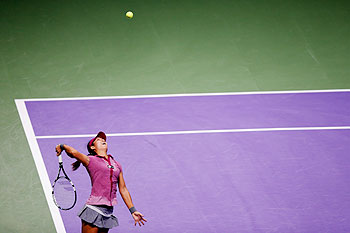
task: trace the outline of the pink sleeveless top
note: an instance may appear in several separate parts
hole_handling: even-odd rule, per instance
[[[108,155],[108,159],[98,155],[93,156],[89,156],[89,163],[86,168],[90,176],[92,187],[90,196],[86,203],[90,205],[103,205],[112,206],[117,204],[116,196],[118,179],[119,175],[122,170],[121,165],[116,161],[115,161],[111,155]]]

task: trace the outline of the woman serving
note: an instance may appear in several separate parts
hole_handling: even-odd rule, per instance
[[[78,215],[82,221],[82,233],[107,233],[112,228],[119,225],[117,218],[113,215],[113,206],[117,204],[116,196],[117,188],[117,183],[121,196],[133,217],[136,224],[140,225],[147,221],[141,213],[137,211],[132,202],[131,196],[126,186],[123,176],[122,167],[111,155],[107,154],[108,147],[106,140],[106,136],[104,132],[99,132],[96,137],[92,139],[88,142],[87,147],[89,154],[88,156],[79,152],[70,146],[62,144],[56,146],[57,157],[65,150],[68,156],[69,156],[78,160],[73,165],[73,170],[76,170],[80,166],[81,162],[87,170],[91,180],[92,187],[91,194],[86,203]]]

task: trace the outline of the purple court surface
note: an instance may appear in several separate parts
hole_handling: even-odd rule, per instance
[[[109,151],[122,165],[127,186],[137,209],[150,221],[140,228],[134,226],[131,217],[118,192],[118,203],[113,213],[118,217],[120,226],[109,232],[144,232],[194,233],[219,232],[350,232],[350,91],[338,92],[294,93],[185,96],[51,100],[25,100],[24,102],[46,171],[39,171],[40,176],[46,173],[51,183],[55,178],[59,169],[54,149],[59,142],[67,144],[86,154],[86,142],[100,130],[106,132]],[[77,214],[90,194],[90,180],[84,166],[74,172],[69,169],[72,158],[64,155],[64,165],[77,189],[79,202],[71,211],[60,211],[66,233],[80,233],[81,224]],[[43,184],[44,190],[51,187]],[[47,196],[49,206],[52,200]]]

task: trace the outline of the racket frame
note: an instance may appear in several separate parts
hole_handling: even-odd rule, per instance
[[[52,194],[53,200],[55,204],[59,209],[64,210],[68,210],[72,209],[75,205],[77,201],[77,196],[76,189],[73,183],[68,176],[65,171],[63,167],[62,155],[60,155],[58,156],[59,164],[59,169],[58,174],[55,180],[52,185]],[[60,178],[64,178],[68,180],[72,186],[73,187],[74,195],[74,201],[72,205],[70,207],[66,208],[61,207],[57,202],[55,196],[54,191],[54,187],[56,183]],[[60,176],[61,171],[63,172],[64,176]]]

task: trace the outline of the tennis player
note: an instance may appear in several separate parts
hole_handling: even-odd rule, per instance
[[[88,156],[79,152],[70,146],[62,144],[56,146],[57,157],[65,150],[68,156],[78,159],[73,165],[73,170],[76,170],[80,165],[81,162],[87,170],[91,180],[92,186],[91,194],[83,208],[78,214],[82,221],[82,233],[107,233],[112,228],[119,225],[118,220],[113,214],[113,206],[117,204],[116,195],[117,189],[116,185],[118,184],[119,191],[135,222],[135,227],[138,223],[139,226],[144,225],[147,221],[141,213],[137,211],[132,202],[131,196],[126,186],[123,176],[122,167],[111,155],[107,154],[108,147],[106,140],[106,136],[104,132],[99,132],[96,137],[93,138],[88,142],[87,147],[89,154]]]

